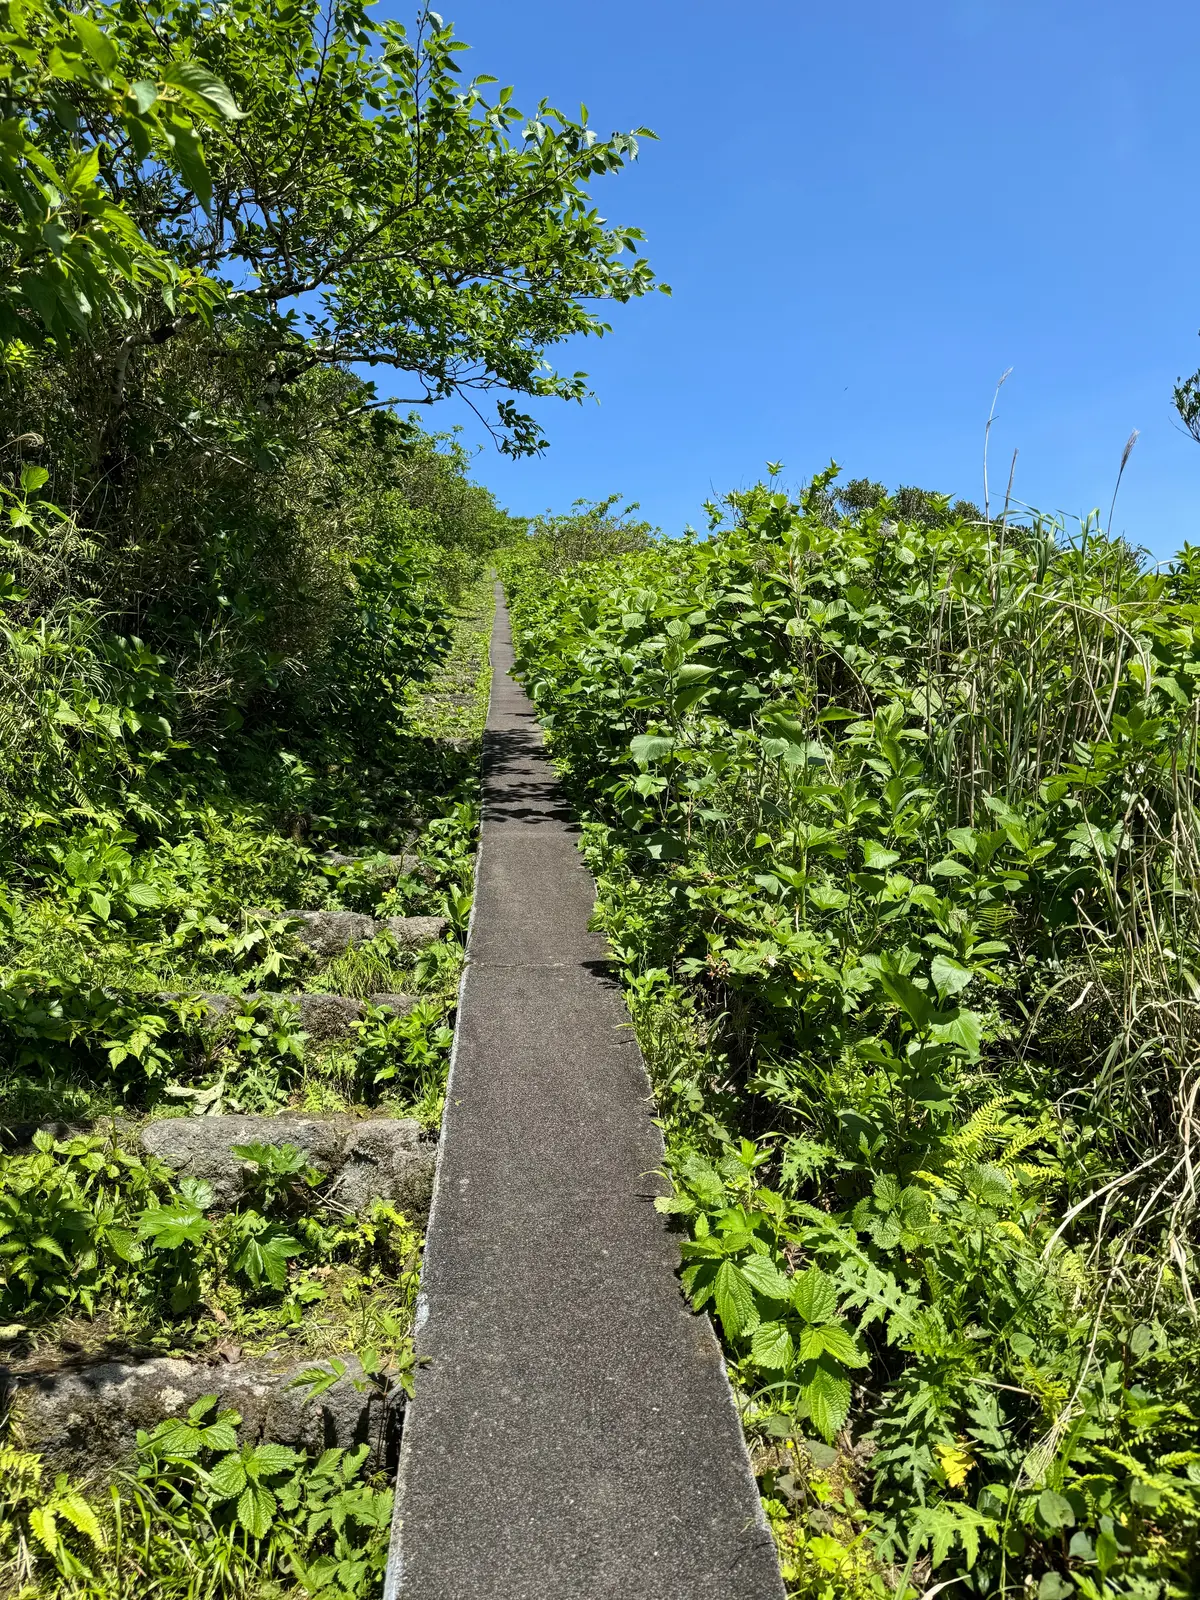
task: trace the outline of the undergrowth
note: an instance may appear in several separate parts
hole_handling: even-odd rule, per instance
[[[1018,527],[916,492],[837,495],[829,473],[794,501],[767,485],[714,507],[713,533],[594,559],[557,560],[551,527],[504,559],[521,670],[583,817],[602,927],[618,962],[659,1100],[675,1194],[660,1203],[681,1233],[684,1288],[721,1336],[793,1595],[1037,1594],[1040,1600],[1176,1600],[1196,1593],[1200,1519],[1200,1335],[1196,1314],[1195,1103],[1200,976],[1196,751],[1200,655],[1195,551],[1156,574],[1091,521],[1073,541],[1045,521]]]

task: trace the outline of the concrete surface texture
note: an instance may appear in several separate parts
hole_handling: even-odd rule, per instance
[[[498,593],[491,704],[484,744],[484,814],[478,880],[418,1314],[416,1399],[406,1415],[387,1600],[782,1600],[783,1588],[716,1339],[706,1318],[690,1313],[677,1282],[678,1247],[651,1203],[665,1188],[650,1085],[601,936],[586,931],[595,894],[529,700],[509,674],[513,655],[507,616]]]

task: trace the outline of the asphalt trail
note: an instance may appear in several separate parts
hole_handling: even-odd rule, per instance
[[[491,705],[484,740],[484,809],[478,881],[418,1313],[416,1398],[406,1417],[387,1600],[782,1600],[784,1591],[717,1344],[707,1320],[688,1311],[677,1282],[678,1248],[652,1204],[663,1154],[646,1072],[600,935],[586,931],[595,895],[529,699],[509,674],[513,658],[507,613],[498,592]]]

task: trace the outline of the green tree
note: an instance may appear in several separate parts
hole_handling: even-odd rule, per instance
[[[123,150],[129,162],[152,165],[203,196],[211,193],[198,124],[214,125],[241,115],[226,88],[198,61],[166,54],[135,78],[126,71],[130,59],[117,48],[111,27],[43,0],[0,0],[0,336],[9,339],[38,330],[66,342],[103,320],[131,321],[148,299],[175,315],[205,317],[220,292],[217,285],[146,238],[128,208],[113,166],[114,151]]]
[[[357,401],[361,405],[428,404],[455,392],[477,405],[485,393],[500,396],[488,425],[502,448],[521,455],[542,448],[542,432],[511,396],[583,398],[585,374],[555,372],[545,352],[570,336],[605,332],[595,303],[629,300],[653,287],[653,274],[635,250],[639,231],[609,226],[592,205],[586,185],[635,158],[640,131],[603,138],[544,103],[525,118],[505,88],[488,97],[489,77],[462,81],[455,58],[465,47],[434,13],[424,12],[411,32],[397,23],[371,24],[361,0],[324,4],[322,0],[227,0],[202,8],[176,0],[93,0],[79,17],[9,1],[0,68],[7,78],[5,264],[17,315],[32,304],[45,331],[57,336],[117,311],[103,360],[108,376],[106,432],[153,380],[138,358],[180,338],[199,339],[208,362],[240,362],[252,349],[261,381],[253,403],[261,407],[315,366],[359,363],[405,373],[409,392]],[[57,272],[69,285],[52,303],[42,283]],[[114,235],[99,251],[82,234],[102,238],[101,223]],[[40,172],[38,205],[22,195]],[[195,293],[177,296],[173,277],[180,274]],[[192,118],[207,118],[203,151]],[[117,234],[138,257],[121,259]],[[50,190],[69,196],[56,209]]]

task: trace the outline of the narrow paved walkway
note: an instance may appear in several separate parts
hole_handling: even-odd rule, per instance
[[[608,975],[604,939],[586,930],[594,895],[529,699],[508,674],[513,656],[507,614],[499,599],[492,649],[493,689],[484,747],[484,817],[478,883],[418,1315],[418,1350],[426,1358],[407,1419],[387,1600],[781,1600],[783,1589],[717,1345],[707,1321],[686,1309],[675,1275],[679,1250],[652,1206],[662,1154],[647,1078],[618,988]]]

